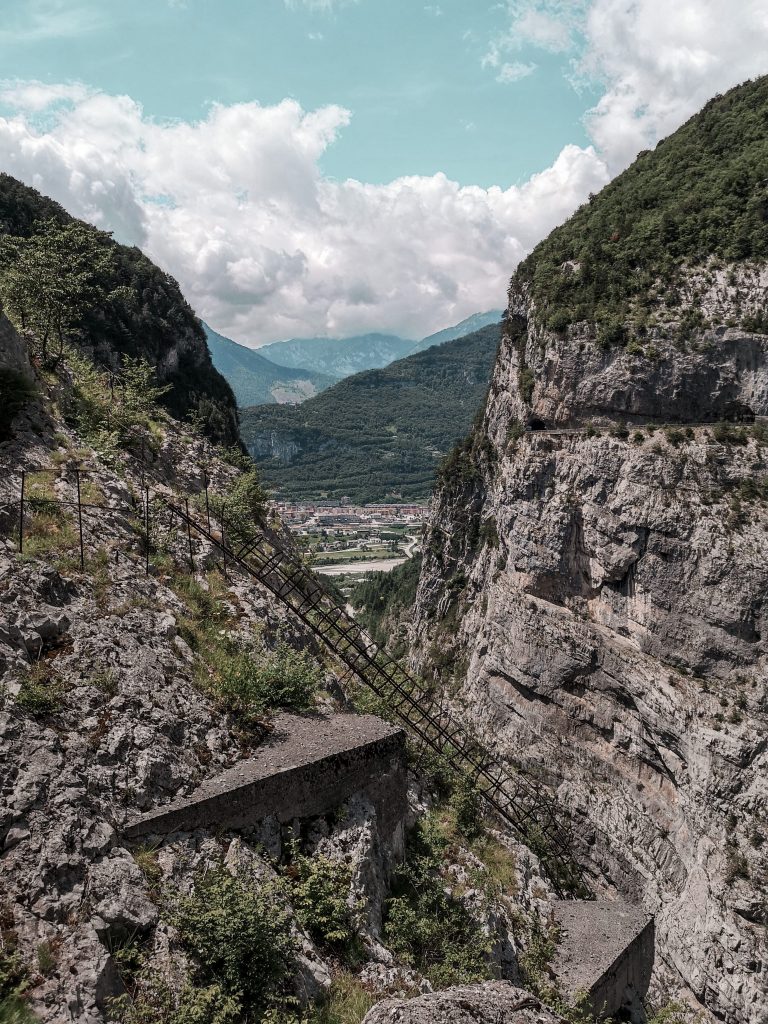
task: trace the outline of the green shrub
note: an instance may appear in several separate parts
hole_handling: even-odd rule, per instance
[[[21,681],[21,688],[15,699],[16,706],[33,717],[49,715],[60,707],[63,692],[61,682],[56,674],[47,662],[36,662]]]
[[[178,899],[173,920],[185,949],[194,957],[193,979],[197,988],[195,1013],[200,1013],[200,1000],[214,1006],[221,1022],[243,1018],[254,1019],[276,1000],[291,970],[295,953],[295,943],[290,930],[290,919],[276,888],[267,886],[256,887],[252,881],[242,877],[234,877],[222,868],[197,878],[192,895]],[[210,1020],[204,1016],[195,1017],[190,1007],[186,1021]],[[240,1014],[227,1015],[236,1004]],[[208,995],[201,998],[200,989],[207,991]]]
[[[561,335],[566,333],[571,321],[571,317],[568,311],[562,308],[557,308],[550,312],[547,321],[547,325],[553,332]]]
[[[110,1000],[109,1019],[124,1024],[242,1024],[242,1006],[237,999],[226,994],[218,984],[200,987],[187,983],[178,993],[174,993],[167,984],[155,978],[143,982],[133,998],[127,994]]]
[[[385,904],[385,942],[401,961],[418,969],[438,988],[487,980],[491,975],[488,957],[489,945],[479,926],[459,900],[453,896],[441,874],[448,843],[433,815],[427,815],[418,824],[409,838],[406,861],[396,874],[394,894]]]
[[[482,813],[479,794],[468,778],[462,776],[456,780],[453,791],[449,799],[449,806],[457,830],[469,840],[477,838],[482,830]]]
[[[257,652],[235,647],[232,653],[227,652],[215,669],[214,691],[228,709],[248,720],[257,720],[273,709],[299,711],[306,710],[313,706],[316,692],[322,681],[322,674],[312,658],[305,652],[297,652],[282,640],[273,652]]]
[[[16,941],[14,932],[3,929],[0,944],[0,1024],[33,1024],[36,1018],[29,1009],[24,999],[24,993],[28,985],[28,973],[16,949]]]
[[[480,527],[479,534],[479,540],[483,546],[488,546],[495,549],[499,546],[499,537],[497,523],[495,517],[490,517],[484,520]]]
[[[668,442],[671,446],[676,447],[686,440],[686,434],[682,429],[669,427],[665,429],[665,435]]]
[[[315,941],[322,945],[340,948],[348,947],[355,937],[354,915],[348,903],[351,881],[351,869],[348,865],[321,855],[311,856],[297,855],[295,849],[290,863],[283,871],[291,886],[290,899],[301,924]]]
[[[607,319],[600,324],[597,337],[598,343],[602,348],[609,348],[625,345],[627,338],[627,330],[624,322],[622,318],[618,316],[614,316]]]
[[[507,433],[507,440],[508,444],[513,444],[523,436],[524,436],[526,432],[524,426],[516,420],[512,420],[508,426]]]
[[[743,428],[739,428],[728,422],[720,422],[715,425],[713,429],[713,436],[716,441],[722,444],[735,444],[742,445],[746,444],[748,438],[747,431]]]
[[[266,508],[266,493],[261,485],[254,466],[249,471],[242,474],[235,480],[224,503],[224,510],[226,517],[226,533],[242,542],[254,534],[256,528],[263,520]]]
[[[519,371],[518,378],[518,382],[520,394],[523,400],[526,404],[530,404],[532,399],[535,382],[535,376],[530,367],[522,366]]]

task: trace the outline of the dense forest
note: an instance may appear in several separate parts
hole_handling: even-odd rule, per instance
[[[70,216],[60,205],[8,175],[0,173],[0,237],[5,253],[13,252],[13,239],[26,240],[48,233],[55,236],[57,229],[79,228],[81,236],[88,236],[95,252],[101,251],[110,257],[99,262],[88,286],[106,297],[95,306],[83,302],[84,313],[73,327],[71,339],[90,351],[99,362],[118,369],[121,357],[144,357],[156,368],[161,381],[172,386],[162,400],[169,412],[180,419],[192,415],[203,430],[216,439],[232,445],[238,439],[234,394],[225,380],[213,367],[202,326],[183,296],[176,281],[151,262],[138,248],[119,245],[107,234]]]
[[[701,264],[714,257],[726,261],[768,258],[768,78],[761,78],[711,100],[700,112],[653,151],[642,152],[633,165],[577,211],[566,224],[552,232],[519,267],[516,280],[529,284],[539,317],[554,331],[565,331],[571,322],[594,322],[608,343],[626,341],[633,326],[642,328],[659,304],[674,306],[678,272],[685,266]]]
[[[389,637],[390,628],[404,617],[415,601],[422,561],[421,555],[416,555],[389,572],[376,572],[371,574],[368,579],[358,585],[352,595],[357,621],[363,624],[370,634],[378,643],[385,645]]]
[[[360,503],[390,498],[415,499],[429,495],[439,460],[468,429],[485,396],[500,337],[500,325],[493,325],[457,340],[421,352],[379,370],[367,371],[345,379],[316,397],[294,407],[267,405],[241,411],[242,436],[267,485],[278,489],[280,497],[300,499],[348,496]]]

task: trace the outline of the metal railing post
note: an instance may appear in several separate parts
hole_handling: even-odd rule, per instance
[[[80,558],[81,570],[84,570],[84,550],[83,529],[82,510],[80,476],[80,467],[75,467],[77,494],[78,516],[79,532]]]
[[[227,576],[226,545],[225,528],[225,506],[222,501],[221,520],[222,553],[223,555],[223,573],[226,578]]]
[[[147,575],[150,571],[150,520],[149,497],[149,487],[145,486],[145,521],[146,543],[146,548],[145,569]]]
[[[193,550],[191,524],[189,510],[189,503],[188,498],[185,497],[185,506],[189,557],[191,573],[194,573],[194,567]]]
[[[26,473],[22,469],[21,474],[20,514],[19,519],[19,553],[23,553],[23,536],[24,514],[24,506],[25,484]]]

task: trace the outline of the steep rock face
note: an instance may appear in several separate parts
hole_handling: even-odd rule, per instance
[[[0,369],[18,373],[30,380],[32,379],[32,372],[27,353],[26,347],[6,317],[0,314]]]
[[[535,310],[527,305],[526,288],[516,284],[510,293],[510,319],[504,343],[503,376],[497,370],[492,387],[506,416],[539,426],[564,427],[622,419],[629,423],[702,423],[768,414],[768,340],[762,335],[724,324],[699,332],[692,344],[681,344],[668,323],[650,331],[643,346],[602,348],[595,344],[595,334],[586,323],[574,325],[561,337],[537,325]],[[501,423],[498,410],[490,429]],[[526,377],[531,398],[526,403],[525,386]]]
[[[571,423],[598,414],[643,419],[700,418],[701,401],[716,416],[725,401],[742,401],[765,414],[765,337],[737,331],[701,333],[684,350],[658,336],[659,361],[564,340],[539,328],[515,290],[482,428],[436,496],[424,546],[424,565],[416,603],[415,630],[423,660],[452,669],[468,714],[498,751],[549,779],[573,818],[581,858],[593,871],[595,887],[641,899],[657,917],[658,988],[684,989],[728,1022],[759,1022],[766,1017],[765,819],[768,718],[766,620],[768,510],[760,498],[768,470],[768,454],[760,431],[696,429],[669,434],[650,428],[630,436],[601,436],[592,432],[520,435],[515,423],[532,418]],[[527,394],[520,354],[536,377]],[[527,335],[519,329],[521,312],[532,326]]]

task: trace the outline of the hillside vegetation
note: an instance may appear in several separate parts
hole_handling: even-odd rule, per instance
[[[595,322],[609,343],[628,339],[624,324],[642,330],[659,306],[675,307],[680,270],[714,260],[732,262],[768,258],[768,78],[761,78],[711,100],[696,116],[652,151],[643,152],[632,166],[577,211],[566,224],[552,232],[518,268],[517,281],[530,287],[539,317],[554,331],[564,331],[571,322]]]
[[[500,336],[500,325],[494,325],[452,342],[436,346],[380,369],[355,375],[296,407],[264,406],[242,410],[241,434],[267,485],[277,488],[281,497],[300,499],[349,496],[360,503],[396,496],[409,500],[428,496],[438,461],[467,430],[484,400]]]
[[[161,401],[171,414],[182,419],[192,415],[200,427],[213,438],[231,444],[237,440],[235,400],[228,383],[212,366],[201,324],[183,296],[176,281],[153,264],[138,248],[119,245],[107,234],[70,216],[60,205],[8,175],[0,174],[0,274],[6,305],[14,269],[18,284],[27,281],[29,294],[37,290],[36,305],[41,306],[65,298],[70,315],[67,323],[59,322],[68,338],[93,354],[99,363],[118,368],[123,357],[144,358],[157,368],[162,383],[171,386]],[[10,307],[7,311],[21,331],[32,325],[24,323],[23,308],[17,316]]]

